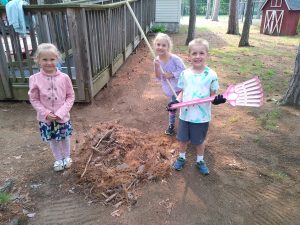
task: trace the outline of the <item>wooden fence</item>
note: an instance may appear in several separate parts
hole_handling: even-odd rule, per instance
[[[27,100],[28,84],[28,79],[30,75],[38,71],[38,69],[33,61],[33,56],[38,44],[46,42],[50,42],[56,45],[62,53],[63,59],[61,70],[69,75],[72,80],[75,92],[77,102],[89,102],[101,89],[136,47],[141,40],[141,35],[124,1],[108,4],[88,4],[79,2],[67,4],[45,5],[36,5],[24,6],[24,10],[28,26],[28,30],[26,35],[21,37],[11,26],[7,26],[7,22],[3,16],[0,25],[1,36],[0,51],[0,100]],[[137,17],[145,33],[147,33],[154,21],[155,13],[155,0],[136,0],[130,2],[131,6]],[[5,12],[5,8],[0,6],[0,15]]]

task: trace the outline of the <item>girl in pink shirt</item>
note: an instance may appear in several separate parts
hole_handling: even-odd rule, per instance
[[[55,160],[53,168],[56,171],[60,171],[70,167],[72,163],[72,159],[70,157],[70,137],[72,134],[72,126],[70,120],[70,111],[73,105],[75,98],[74,92],[71,80],[69,76],[59,71],[56,67],[60,60],[60,53],[54,44],[44,43],[38,46],[35,56],[35,62],[40,66],[40,72],[37,73],[30,76],[29,81],[29,99],[33,107],[37,112],[37,121],[38,119],[42,140],[50,143],[50,147],[53,153]]]

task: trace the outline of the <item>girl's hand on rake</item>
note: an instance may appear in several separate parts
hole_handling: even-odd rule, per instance
[[[155,68],[160,68],[160,63],[158,59],[154,59],[153,61]]]
[[[171,112],[175,112],[177,110],[175,109],[171,109],[171,106],[174,104],[176,104],[180,102],[177,100],[176,100],[169,102],[170,103],[166,106],[166,110]]]
[[[169,79],[174,78],[173,74],[168,72],[165,72],[163,75],[165,79]]]
[[[212,104],[217,105],[221,104],[226,102],[226,98],[223,97],[223,95],[217,95],[216,97],[215,95],[214,101],[213,99]]]
[[[155,76],[159,79],[160,79],[162,71],[161,72],[160,64],[158,59],[154,59],[153,64],[154,64]]]

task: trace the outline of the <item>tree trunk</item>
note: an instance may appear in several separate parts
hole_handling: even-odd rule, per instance
[[[228,27],[227,34],[231,34],[238,35],[239,33],[238,13],[238,0],[230,0],[230,9],[229,14]]]
[[[188,35],[186,41],[186,45],[188,45],[190,41],[194,39],[195,33],[196,14],[196,0],[190,0],[190,11],[189,20]]]
[[[300,44],[298,47],[298,51],[295,62],[294,74],[290,81],[289,87],[284,97],[279,102],[280,105],[286,105],[295,106],[299,107],[300,105]]]
[[[211,0],[207,0],[207,6],[205,19],[210,19],[211,17]]]
[[[213,10],[212,21],[218,21],[218,17],[220,5],[220,0],[215,0]]]
[[[239,47],[243,47],[250,46],[249,41],[249,36],[250,28],[252,17],[252,10],[253,0],[248,0],[247,2],[246,13],[243,27],[242,34],[239,44]]]

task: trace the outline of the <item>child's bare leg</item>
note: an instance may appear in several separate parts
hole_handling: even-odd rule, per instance
[[[203,143],[196,146],[197,156],[197,162],[202,161],[203,161],[205,148],[205,142],[203,142]]]
[[[188,142],[180,142],[179,147],[180,145],[179,149],[180,147],[179,152],[179,157],[185,159],[186,159],[186,153]]]

